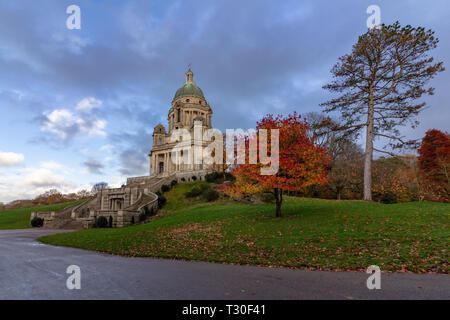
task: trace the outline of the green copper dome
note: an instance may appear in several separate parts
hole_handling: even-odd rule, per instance
[[[179,89],[177,91],[175,95],[174,99],[176,99],[183,96],[195,96],[200,97],[204,99],[204,95],[202,91],[195,83],[191,82],[192,83],[186,83]]]
[[[196,84],[193,79],[194,75],[190,68],[189,69],[186,73],[186,81],[183,86],[179,89],[177,91],[175,95],[174,99],[176,99],[183,96],[194,96],[199,97],[205,99],[202,91]]]

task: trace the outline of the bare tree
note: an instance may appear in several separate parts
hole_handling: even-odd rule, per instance
[[[360,146],[350,141],[343,145],[343,148],[340,153],[332,161],[331,168],[328,174],[329,185],[336,193],[336,198],[340,200],[343,191],[347,189],[360,189],[362,182],[362,166],[363,152]]]
[[[94,185],[92,189],[92,193],[94,193],[94,194],[101,190],[109,188],[108,187],[108,183],[104,182],[100,182],[95,184]]]
[[[354,146],[353,142],[356,138],[356,134],[348,131],[338,130],[342,126],[339,120],[318,112],[310,112],[305,115],[305,119],[311,127],[310,129],[310,133],[314,138],[315,143],[319,146],[327,149],[328,154],[329,154],[334,162],[341,154],[347,151]]]
[[[415,102],[425,94],[432,95],[434,91],[432,87],[425,88],[426,83],[438,73],[445,70],[442,62],[434,63],[434,59],[427,54],[430,50],[436,48],[438,41],[432,30],[426,30],[422,27],[402,26],[397,22],[395,24],[371,29],[359,38],[357,43],[353,47],[352,52],[339,58],[338,62],[331,71],[335,79],[323,88],[338,93],[339,97],[321,104],[326,112],[340,111],[343,122],[342,126],[337,129],[358,133],[362,130],[366,129],[366,139],[364,169],[364,200],[372,200],[372,164],[374,151],[392,154],[387,148],[393,149],[398,148],[416,146],[416,140],[407,141],[400,135],[398,127],[410,123],[414,128],[419,123],[415,117],[425,108],[425,102]],[[389,139],[383,150],[374,148],[374,141],[375,137]]]

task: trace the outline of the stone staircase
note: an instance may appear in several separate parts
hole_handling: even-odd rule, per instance
[[[72,209],[76,207],[77,206],[70,206],[56,213],[54,217],[51,221],[45,222],[44,228],[48,228],[55,229],[74,230],[83,229],[83,225],[81,221],[77,221],[71,218]]]
[[[101,215],[110,217],[113,222],[113,226],[124,226],[129,225],[131,221],[135,221],[143,210],[147,211],[152,209],[155,213],[158,209],[158,197],[155,193],[159,190],[163,184],[168,184],[177,177],[174,175],[167,177],[146,177],[128,178],[126,186],[118,189],[106,189],[101,194],[97,194],[95,198],[78,205],[65,208],[58,212],[42,212],[32,213],[31,219],[36,216],[44,219],[44,228],[73,230],[87,228],[92,225],[92,220]],[[139,197],[136,202],[122,209],[106,210],[102,210],[102,204],[104,194],[108,192],[112,193],[115,197],[122,192],[128,195],[132,192],[136,193],[136,188],[139,193]]]
[[[131,206],[126,208],[126,210],[133,211],[137,211],[142,207],[153,201],[157,201],[157,196],[143,194],[139,200]]]
[[[72,219],[55,219],[47,225],[47,224],[43,227],[55,229],[70,230],[79,230],[83,229],[83,222]]]

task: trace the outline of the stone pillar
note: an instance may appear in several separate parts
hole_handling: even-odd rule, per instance
[[[167,155],[167,172],[170,173],[171,169],[171,161],[170,152],[168,152]]]
[[[167,153],[164,153],[164,170],[167,174],[168,170],[168,158]]]
[[[153,160],[153,156],[151,156],[153,155],[149,156],[149,175],[151,176],[154,172],[153,166],[152,165],[153,161],[151,160]]]

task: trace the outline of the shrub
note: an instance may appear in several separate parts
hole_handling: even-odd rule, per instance
[[[146,211],[142,212],[141,212],[139,216],[139,221],[142,222],[146,220],[147,216],[145,212]]]
[[[94,228],[107,228],[108,226],[108,222],[107,218],[103,216],[99,216],[95,221],[94,226]]]
[[[197,180],[197,177],[196,176],[192,176],[192,180],[195,181]]]
[[[207,191],[211,190],[211,186],[208,184],[203,184],[199,186],[201,191],[202,191],[202,193],[206,191]]]
[[[233,182],[237,179],[229,172],[224,172],[226,173],[220,172],[215,171],[205,175],[205,179],[207,182],[214,183],[223,183],[224,181],[228,181]]]
[[[170,186],[168,185],[162,185],[161,190],[163,193],[168,192],[170,190]]]
[[[205,177],[205,181],[209,182],[210,183],[214,182],[215,179],[212,177],[212,173],[208,173],[210,174],[206,174]]]
[[[37,228],[43,227],[44,223],[44,219],[38,217],[34,217],[31,221],[31,225],[32,227]]]
[[[181,179],[182,182],[185,182],[186,180],[183,176]]]
[[[380,198],[380,202],[386,204],[394,204],[398,202],[397,195],[392,192],[385,192],[387,193],[382,194]]]
[[[185,194],[185,197],[188,198],[193,198],[201,195],[203,191],[200,187],[196,186],[189,191]]]
[[[213,189],[209,189],[202,194],[203,198],[209,202],[211,202],[217,200],[219,197],[219,192],[217,190]]]
[[[113,219],[111,215],[109,218],[109,219],[108,223],[109,221],[108,225],[110,229],[111,228],[113,227]]]
[[[217,171],[215,171],[210,173],[209,173],[205,175],[205,180],[210,183],[214,183],[215,182],[222,177]]]
[[[145,215],[148,216],[153,216],[154,214],[154,210],[152,206],[150,209],[147,207],[145,207],[144,210]]]
[[[237,179],[229,172],[225,172],[225,180],[228,181],[234,182]]]
[[[161,208],[166,204],[167,200],[163,195],[159,195],[161,196],[158,196],[158,207]]]
[[[178,182],[176,181],[178,180],[172,180],[171,183],[171,187],[172,187],[176,186]]]

